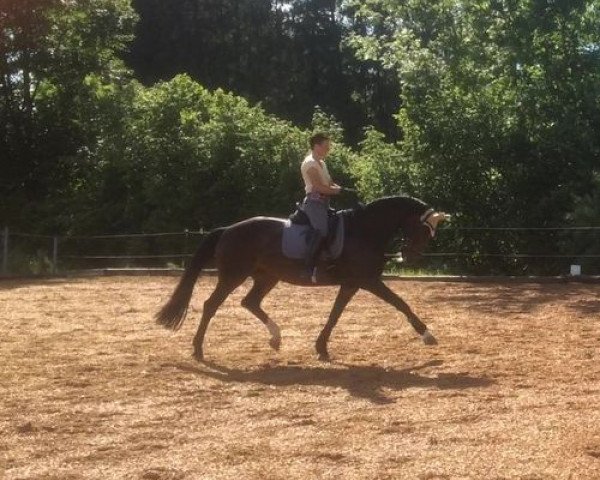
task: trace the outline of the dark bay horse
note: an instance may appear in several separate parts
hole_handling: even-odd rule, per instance
[[[196,281],[202,269],[209,263],[215,262],[218,272],[218,282],[213,292],[205,302],[200,325],[193,341],[195,359],[203,359],[203,341],[209,322],[229,294],[249,277],[253,279],[253,285],[241,304],[263,322],[271,334],[270,345],[275,349],[280,348],[280,329],[261,307],[261,302],[279,281],[305,286],[315,286],[305,275],[302,261],[285,258],[282,253],[282,236],[285,220],[277,218],[255,217],[226,227],[212,230],[202,242],[183,274],[172,296],[156,316],[157,322],[167,328],[178,330],[183,323]],[[359,289],[368,291],[392,305],[403,313],[426,345],[438,344],[425,325],[404,301],[382,282],[381,277],[385,262],[385,248],[400,230],[406,243],[401,252],[407,262],[417,258],[434,235],[438,223],[448,217],[444,213],[435,211],[421,201],[410,197],[397,196],[379,199],[362,207],[344,211],[346,237],[341,255],[329,269],[323,264],[318,265],[319,281],[316,285],[341,285],[329,318],[317,340],[316,349],[320,359],[328,359],[327,342],[344,308]]]

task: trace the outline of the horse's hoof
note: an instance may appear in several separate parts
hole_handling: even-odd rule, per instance
[[[328,353],[318,353],[318,360],[324,362],[331,362],[331,359]]]
[[[269,344],[272,349],[276,351],[278,351],[280,350],[281,342],[281,338],[277,338],[275,337],[270,339]]]
[[[425,345],[433,346],[434,345],[438,345],[438,342],[434,336],[427,330],[422,334],[422,339]]]

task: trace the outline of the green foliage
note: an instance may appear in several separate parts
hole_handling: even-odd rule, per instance
[[[453,226],[544,226],[597,221],[598,166],[600,162],[600,11],[592,0],[562,1],[457,0],[421,1],[370,0],[269,2],[193,0],[133,1],[141,21],[128,0],[6,0],[0,4],[0,219],[11,227],[38,233],[157,231],[208,228],[259,214],[285,215],[302,195],[299,161],[307,154],[310,131],[327,130],[335,142],[328,164],[336,182],[357,187],[366,201],[385,195],[410,194],[453,213]],[[528,267],[520,258],[498,263],[485,253],[595,251],[589,236],[544,237],[482,234],[458,230],[435,241],[440,250],[475,252],[464,267],[471,271],[524,273]],[[145,85],[136,82],[120,57],[125,56]],[[436,267],[446,272],[460,267],[442,259]],[[341,198],[338,207],[350,206],[350,200]],[[344,144],[358,145],[358,154]]]
[[[568,230],[563,232],[559,239],[559,245],[562,252],[576,252],[580,255],[600,256],[600,241],[599,243],[600,230],[586,228],[591,226],[600,226],[600,175],[597,171],[591,175],[591,187],[585,194],[573,196],[574,208],[566,217],[566,225],[585,228],[581,230]],[[582,265],[582,269],[585,274],[600,274],[600,258],[590,257],[574,257],[571,262]]]
[[[2,146],[10,160],[6,182],[9,189],[1,207],[6,224],[33,232],[126,232],[210,228],[259,214],[286,215],[302,194],[299,164],[308,149],[308,133],[265,113],[264,109],[221,89],[208,90],[184,74],[147,88],[134,81],[118,56],[132,37],[135,15],[128,0],[79,0],[66,3],[32,0],[27,5],[15,6],[11,24],[2,26],[5,43],[2,93],[12,95],[0,107],[2,119],[20,119],[2,130]],[[335,119],[319,110],[314,114],[315,124],[330,131],[338,141],[330,165],[337,180],[348,186],[353,154],[340,143],[344,133]],[[29,41],[13,39],[13,31]]]
[[[598,124],[600,76],[596,41],[600,20],[591,0],[568,3],[476,1],[447,0],[431,3],[416,0],[408,2],[375,1],[362,4],[360,12],[376,26],[384,22],[396,24],[392,36],[355,38],[354,43],[366,58],[380,57],[381,62],[396,69],[402,84],[402,106],[399,117],[403,133],[402,152],[417,165],[421,184],[442,203],[461,213],[465,221],[482,223],[492,221],[516,225],[522,221],[546,224],[559,221],[570,201],[568,189],[586,187],[580,176],[599,160]]]
[[[4,1],[0,13],[0,97],[0,158],[3,164],[2,201],[0,205],[0,216],[6,223],[28,230],[59,230],[70,213],[64,210],[73,190],[82,180],[82,176],[90,166],[79,162],[83,152],[93,147],[98,134],[90,115],[93,109],[102,107],[106,102],[96,102],[98,82],[89,80],[97,78],[107,91],[116,89],[125,81],[126,73],[116,55],[131,36],[135,16],[127,0],[76,0],[65,2],[50,0]],[[58,211],[62,218],[55,217]]]
[[[590,170],[600,163],[600,61],[597,33],[600,29],[600,13],[592,0],[572,2],[532,2],[442,0],[437,2],[374,0],[369,2],[352,2],[361,17],[375,29],[387,28],[392,34],[357,36],[350,40],[364,59],[377,59],[384,65],[395,70],[400,80],[402,105],[398,116],[403,135],[395,171],[400,177],[405,173],[420,197],[455,213],[454,225],[504,226],[559,225],[575,207],[573,194],[586,192],[590,187]],[[461,250],[480,252],[526,251],[536,242],[532,236],[514,239],[462,237]],[[371,180],[378,172],[363,165],[359,183],[367,192],[382,191],[380,182]],[[548,240],[548,249],[558,248],[556,240]],[[484,259],[481,266],[491,269],[491,264]]]
[[[138,79],[146,85],[169,79],[179,73],[186,73],[209,89],[223,88],[246,98],[253,103],[260,102],[267,111],[304,128],[309,128],[315,105],[336,116],[344,127],[343,139],[354,146],[360,138],[362,127],[373,124],[392,138],[397,138],[398,128],[392,116],[398,107],[397,82],[394,74],[383,69],[375,62],[358,60],[344,40],[350,31],[364,31],[365,25],[356,17],[354,8],[344,8],[334,0],[219,0],[134,0],[133,4],[140,16],[137,34],[127,58]]]
[[[130,111],[126,112],[121,127],[111,131],[91,154],[91,162],[99,166],[95,176],[95,183],[89,193],[89,202],[100,202],[103,206],[85,228],[101,225],[104,231],[147,231],[209,228],[226,224],[258,214],[286,215],[301,195],[299,165],[308,148],[308,133],[294,127],[265,113],[260,107],[252,106],[244,99],[221,90],[209,91],[184,74],[173,79],[150,88],[135,86]],[[353,154],[343,147],[338,147],[332,155],[332,168],[343,176]]]
[[[352,167],[352,172],[357,181],[357,186],[365,201],[371,201],[379,197],[402,194],[417,196],[420,190],[415,182],[418,182],[418,176],[413,164],[404,155],[396,145],[386,142],[383,134],[373,129],[367,129],[365,138],[360,145],[360,158]]]
[[[7,270],[12,274],[21,275],[36,275],[49,274],[53,272],[52,262],[45,251],[40,249],[34,252],[24,251],[20,247],[15,247],[11,249],[7,266]]]

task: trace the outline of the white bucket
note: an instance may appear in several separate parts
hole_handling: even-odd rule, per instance
[[[570,268],[570,275],[573,276],[577,276],[581,275],[581,265],[571,265]]]

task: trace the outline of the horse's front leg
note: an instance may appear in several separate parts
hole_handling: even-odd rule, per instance
[[[345,286],[341,286],[326,324],[318,337],[316,344],[316,349],[320,360],[329,361],[329,356],[327,346],[328,341],[332,331],[345,307],[358,290],[356,287]]]
[[[437,345],[437,341],[433,335],[428,331],[427,327],[411,309],[404,300],[397,295],[379,279],[363,286],[364,289],[372,293],[402,312],[416,331],[421,337],[423,341],[426,345]]]

